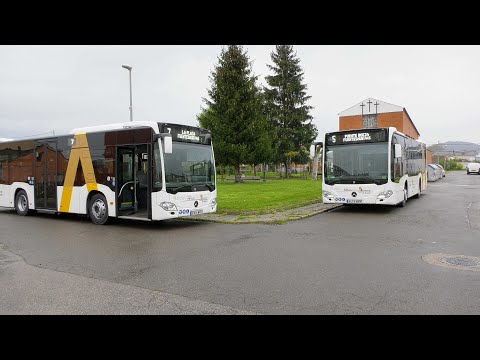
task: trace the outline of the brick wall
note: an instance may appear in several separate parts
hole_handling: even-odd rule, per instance
[[[395,127],[398,131],[403,132],[404,125],[403,112],[390,112],[388,113],[382,113],[378,114],[378,127],[388,127],[392,126]]]
[[[400,130],[404,133],[410,136],[415,139],[419,139],[418,138],[420,134],[416,131],[414,126],[405,111],[403,111],[403,130],[404,131]]]
[[[426,151],[427,157],[427,163],[433,163],[433,155],[431,150],[427,149]]]
[[[363,121],[362,120],[362,116],[360,115],[355,115],[353,116],[347,116],[339,117],[339,131],[347,130],[358,129],[362,128]]]

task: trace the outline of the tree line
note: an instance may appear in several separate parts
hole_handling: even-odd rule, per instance
[[[266,64],[273,74],[265,77],[267,86],[257,85],[258,76],[253,75],[252,65],[246,51],[239,45],[231,45],[221,50],[218,61],[211,73],[209,79],[212,86],[208,90],[208,98],[202,98],[206,106],[197,117],[200,126],[211,131],[214,144],[216,163],[221,166],[232,166],[235,170],[235,182],[241,182],[241,164],[284,164],[287,178],[290,163],[304,164],[308,162],[310,146],[317,136],[318,132],[309,112],[314,108],[306,103],[311,97],[307,95],[307,85],[303,83],[304,73],[300,65],[300,60],[291,45],[277,45],[271,55],[272,64]]]

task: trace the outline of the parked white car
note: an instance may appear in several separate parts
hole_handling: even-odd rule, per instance
[[[470,163],[466,166],[467,174],[474,173],[479,174],[480,172],[480,163]]]
[[[435,164],[427,164],[427,181],[429,181],[433,182],[438,180],[442,178],[443,177],[442,172],[442,170]]]

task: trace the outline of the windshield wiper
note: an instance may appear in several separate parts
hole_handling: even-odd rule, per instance
[[[340,177],[335,179],[330,180],[326,179],[325,182],[328,185],[333,185],[338,183],[341,184],[353,184],[354,182],[361,181],[371,181],[375,184],[377,185],[381,185],[382,183],[378,180],[368,176],[357,176],[353,175],[353,176],[344,177]]]
[[[202,185],[206,186],[209,190],[210,192],[214,190],[214,188],[215,190],[214,185],[209,185],[208,183],[204,182],[200,182],[192,184],[195,185]]]
[[[185,185],[181,185],[177,187],[166,187],[167,190],[171,189],[170,190],[170,192],[174,194],[175,194],[181,189],[188,187],[192,187],[192,184],[183,184]]]
[[[333,185],[337,183],[341,180],[339,177],[338,179],[330,180],[327,179],[325,182],[327,183],[325,184],[332,185]]]
[[[373,183],[377,185],[381,185],[382,183],[378,180],[369,176],[359,176],[354,179],[356,180],[369,180],[373,182]]]

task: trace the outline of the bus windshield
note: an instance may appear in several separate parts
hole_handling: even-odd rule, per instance
[[[388,179],[388,142],[383,142],[379,143],[370,143],[327,146],[325,147],[325,173],[324,178],[325,184],[331,185],[336,184],[376,184],[378,185],[387,183]]]
[[[215,177],[213,153],[210,145],[197,144],[173,141],[173,150],[171,154],[164,154],[166,189],[169,193],[200,191],[208,190],[212,192],[215,188]]]

